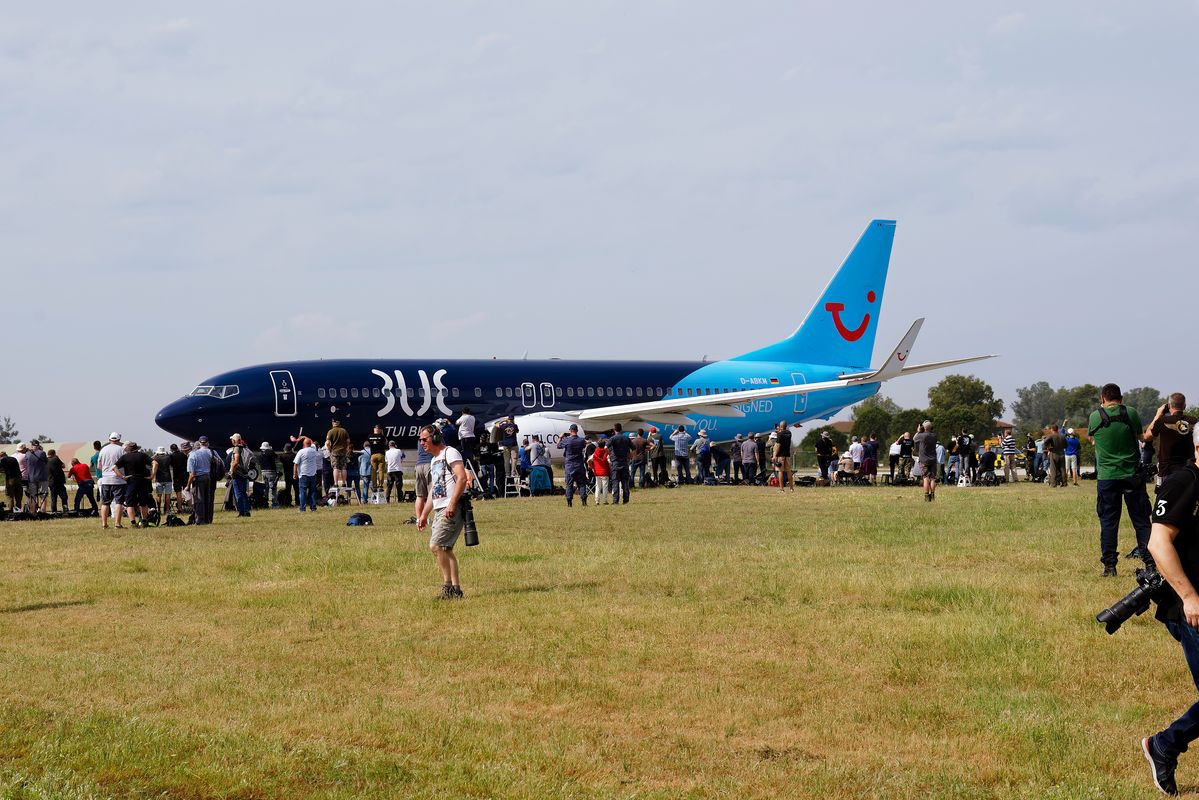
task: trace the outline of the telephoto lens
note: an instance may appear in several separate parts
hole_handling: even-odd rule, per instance
[[[479,545],[478,532],[475,521],[473,510],[473,505],[468,498],[463,497],[464,530],[463,535],[466,546],[470,547]]]
[[[1155,569],[1144,568],[1137,571],[1136,576],[1138,584],[1132,591],[1096,616],[1096,620],[1105,625],[1106,632],[1110,635],[1115,633],[1121,625],[1133,616],[1143,614],[1149,607],[1152,600],[1157,596],[1163,585],[1163,579]]]

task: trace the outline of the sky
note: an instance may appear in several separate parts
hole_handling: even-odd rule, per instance
[[[918,362],[989,353],[1002,357],[963,368],[988,382],[1010,410],[1017,387],[1109,382],[1199,394],[1185,355],[1198,206],[1199,2],[861,3],[175,3],[156,2],[9,4],[0,14],[0,270],[7,362],[0,378],[0,416],[11,416],[23,435],[87,441],[116,429],[151,446],[170,439],[153,425],[154,412],[214,373],[265,361],[336,357],[717,359],[780,340],[795,329],[870,218],[899,221],[874,359],[882,360],[916,317],[928,318],[911,357]],[[882,391],[904,406],[923,406],[940,372],[892,381]]]

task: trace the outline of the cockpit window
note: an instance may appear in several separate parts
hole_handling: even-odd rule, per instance
[[[234,385],[210,386],[203,385],[195,387],[189,396],[208,396],[223,399],[238,395],[240,386]]]

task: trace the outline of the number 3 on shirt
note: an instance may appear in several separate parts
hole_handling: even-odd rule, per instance
[[[1155,511],[1155,516],[1160,517],[1164,516],[1166,512],[1167,501],[1163,499],[1158,499]]]

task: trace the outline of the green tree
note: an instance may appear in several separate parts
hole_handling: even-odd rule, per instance
[[[852,418],[855,420],[863,413],[877,409],[884,411],[889,416],[893,416],[901,410],[901,407],[894,401],[882,395],[873,395],[857,404],[852,411]]]
[[[890,434],[893,423],[893,415],[879,405],[875,404],[864,409],[856,408],[855,410],[851,435],[856,437],[877,434],[881,440],[885,440]]]
[[[1045,381],[1039,381],[1029,386],[1016,389],[1017,399],[1012,408],[1015,424],[1018,431],[1038,433],[1047,425],[1054,421],[1060,421],[1065,415],[1065,404],[1060,390],[1055,390]],[[1094,396],[1098,398],[1097,388]]]
[[[6,416],[0,419],[0,444],[10,444],[19,441],[19,433],[10,417]]]
[[[992,387],[974,376],[949,375],[928,390],[929,404],[928,415],[938,430],[946,431],[955,430],[959,431],[964,427],[975,436],[990,436],[994,431],[994,421],[1002,414],[1004,405],[1001,399],[995,398]]]
[[[1067,421],[1068,426],[1085,428],[1091,412],[1098,408],[1100,387],[1094,384],[1088,383],[1068,389],[1058,389],[1063,396],[1063,416]]]
[[[1158,390],[1151,387],[1137,387],[1125,391],[1123,396],[1124,404],[1131,408],[1135,408],[1143,424],[1147,424],[1154,416],[1158,408],[1165,402]]]
[[[885,440],[888,445],[895,440],[905,432],[910,432],[914,435],[919,431],[919,427],[929,416],[925,410],[917,409],[903,409],[892,418],[892,427],[887,439]]]

